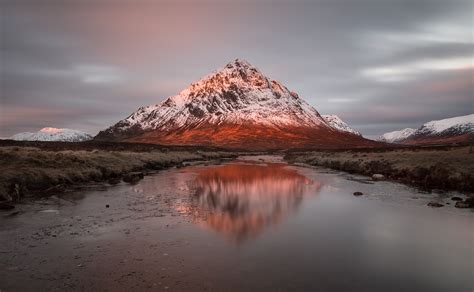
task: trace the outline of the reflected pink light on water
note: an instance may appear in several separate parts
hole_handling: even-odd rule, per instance
[[[198,223],[205,228],[209,228],[239,242],[249,238],[254,238],[267,228],[276,225],[298,209],[305,196],[316,194],[321,187],[320,183],[312,181],[294,170],[287,168],[285,164],[252,165],[248,164],[231,164],[218,167],[201,169],[194,182],[195,194],[193,198],[203,219]]]

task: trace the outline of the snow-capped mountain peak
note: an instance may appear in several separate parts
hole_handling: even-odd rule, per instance
[[[125,133],[132,129],[136,131],[163,130],[162,131],[176,130],[205,123],[216,125],[224,123],[243,124],[256,124],[276,127],[288,125],[299,125],[323,127],[327,127],[327,125],[316,110],[303,100],[295,93],[289,90],[279,82],[266,77],[255,67],[245,60],[236,59],[221,69],[212,73],[193,83],[187,88],[176,95],[168,98],[157,104],[139,108],[136,112],[99,135]]]
[[[357,137],[327,123],[312,106],[279,82],[265,76],[259,69],[242,59],[236,59],[218,70],[191,84],[176,95],[166,98],[158,104],[142,107],[126,118],[98,134],[95,139],[104,140],[125,140],[131,142],[138,142],[168,144],[207,145],[226,147],[256,149],[278,149],[296,147],[337,146],[374,143],[361,137]]]
[[[361,133],[353,129],[345,122],[336,115],[332,114],[333,115],[321,115],[323,119],[327,122],[327,124],[336,129],[340,131],[351,133],[356,135],[361,136]]]
[[[437,135],[441,134],[446,131],[457,131],[461,132],[465,131],[470,132],[474,132],[474,113],[469,115],[456,117],[439,120],[432,121],[425,123],[422,127],[417,130],[417,134],[429,134],[433,135],[433,134]]]
[[[76,130],[71,129],[61,128],[45,127],[37,132],[25,132],[16,134],[11,137],[12,140],[27,141],[53,141],[74,142],[78,142],[90,140],[94,137],[84,132]]]
[[[416,132],[416,129],[408,128],[407,128],[400,130],[396,131],[388,132],[384,134],[377,139],[379,141],[391,143],[397,143],[403,141]]]
[[[456,117],[432,121],[426,123],[417,129],[408,128],[403,130],[386,133],[379,138],[380,141],[395,143],[422,144],[433,144],[454,143],[474,140],[474,114],[469,115]]]

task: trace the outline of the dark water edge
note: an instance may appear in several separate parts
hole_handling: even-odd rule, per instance
[[[323,169],[288,166],[271,157],[265,157],[267,164],[255,157],[256,162],[235,162],[217,166],[196,166],[167,170],[148,177],[134,186],[122,184],[100,191],[78,192],[62,198],[51,198],[17,206],[21,213],[14,216],[0,218],[0,290],[5,291],[48,291],[52,290],[89,291],[171,290],[176,291],[454,291],[473,291],[473,268],[474,216],[471,210],[456,209],[451,205],[436,209],[427,207],[427,202],[434,199],[447,203],[455,193],[439,194],[421,193],[409,187],[389,182],[367,182],[361,177]],[[364,192],[362,197],[353,197],[355,191]]]

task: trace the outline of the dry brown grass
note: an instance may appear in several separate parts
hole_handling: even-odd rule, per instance
[[[285,157],[288,161],[296,163],[303,163],[331,168],[339,170],[367,175],[372,175],[377,173],[382,174],[391,179],[411,184],[428,189],[438,188],[465,191],[474,191],[474,154],[471,146],[465,146],[463,147],[457,147],[437,149],[395,149],[383,151],[356,151],[356,150],[336,152],[318,151],[294,153],[289,154]]]
[[[147,152],[113,151],[94,150],[90,151],[81,150],[77,151],[70,150],[56,151],[50,151],[32,147],[17,147],[0,147],[0,199],[7,200],[18,200],[22,197],[36,191],[43,190],[53,187],[62,187],[92,181],[105,181],[112,178],[120,178],[127,173],[134,171],[142,171],[148,169],[156,170],[179,164],[184,161],[217,159],[227,157],[232,157],[233,153],[225,152],[181,151],[158,150]]]

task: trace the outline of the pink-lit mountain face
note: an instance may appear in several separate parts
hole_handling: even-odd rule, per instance
[[[346,131],[331,125],[311,106],[296,94],[277,81],[267,78],[256,68],[244,60],[237,59],[221,69],[192,84],[177,95],[168,98],[157,104],[140,108],[128,117],[98,134],[95,139],[136,142],[182,145],[200,145],[259,150],[266,149],[363,146],[373,143],[357,134]]]

